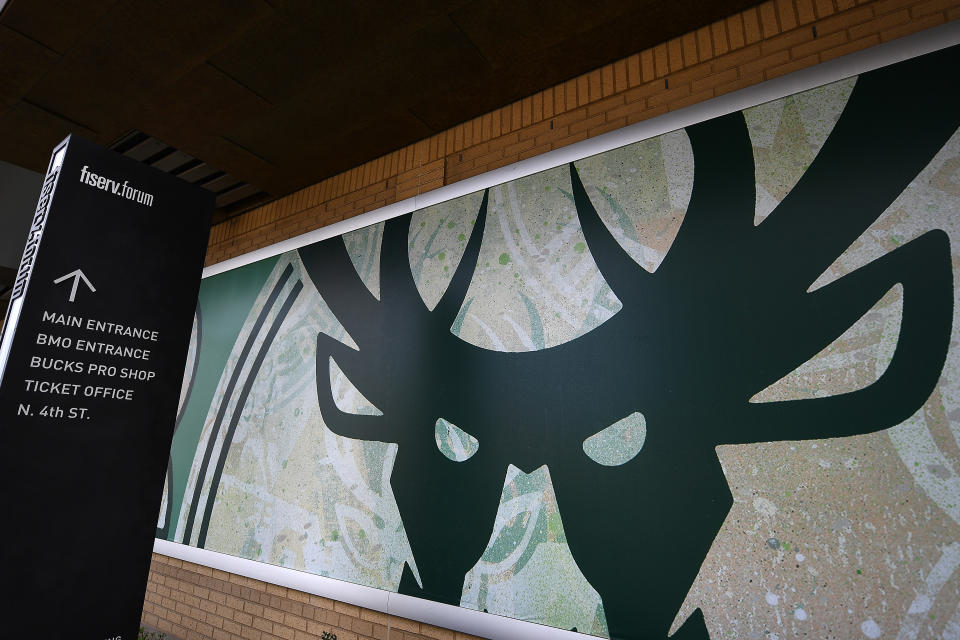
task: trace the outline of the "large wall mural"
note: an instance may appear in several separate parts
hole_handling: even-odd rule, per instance
[[[199,547],[490,613],[611,638],[897,638],[960,638],[960,304],[960,116],[956,83],[945,87],[943,69],[960,68],[960,48],[953,47],[535,174],[205,279],[157,536]]]

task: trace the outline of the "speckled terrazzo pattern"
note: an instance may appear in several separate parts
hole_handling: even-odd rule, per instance
[[[960,638],[960,477],[960,349],[960,309],[955,290],[953,335],[941,381],[922,409],[898,426],[876,434],[819,441],[770,443],[717,448],[735,503],[707,557],[685,607],[703,606],[712,637],[781,638],[802,636],[822,638]],[[955,134],[923,172],[871,227],[811,286],[812,290],[836,280],[933,228],[945,230],[951,238],[955,284],[960,281],[960,135]],[[821,397],[862,389],[881,377],[891,359],[899,333],[904,291],[896,284],[873,308],[821,353],[751,399],[755,402]],[[823,90],[839,96],[850,93],[840,84]],[[747,118],[754,136],[757,117]],[[773,112],[769,104],[756,109]],[[759,168],[763,156],[755,149]]]

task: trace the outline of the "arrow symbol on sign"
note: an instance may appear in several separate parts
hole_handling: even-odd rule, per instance
[[[96,292],[96,289],[82,271],[80,268],[73,271],[54,280],[54,284],[59,284],[69,279],[73,278],[73,283],[69,298],[69,302],[74,302],[80,281],[82,280],[91,292]]]

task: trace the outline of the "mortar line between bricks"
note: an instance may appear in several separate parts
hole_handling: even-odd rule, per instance
[[[386,640],[390,640],[391,632],[391,622],[392,614],[389,612],[391,611],[390,602],[391,593],[388,591],[386,600],[387,620],[387,625]]]

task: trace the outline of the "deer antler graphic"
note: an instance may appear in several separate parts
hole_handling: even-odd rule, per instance
[[[471,353],[476,349],[449,332],[473,276],[483,234],[487,202],[485,193],[472,237],[444,295],[432,311],[424,307],[410,271],[407,251],[408,219],[392,219],[385,224],[381,255],[381,301],[377,301],[359,279],[340,238],[300,249],[301,257],[322,296],[361,349],[357,352],[324,334],[318,336],[317,369],[319,403],[325,422],[334,433],[352,438],[397,442],[402,450],[395,462],[392,485],[424,586],[421,592],[407,567],[400,590],[452,604],[460,603],[463,577],[486,546],[490,524],[498,509],[503,472],[492,438],[472,460],[467,474],[458,463],[445,459],[436,449],[433,432],[438,418],[447,417],[467,423],[485,394],[469,382]],[[389,418],[348,414],[336,408],[329,382],[329,362],[331,358],[374,405]],[[460,530],[451,535],[446,524],[454,516]],[[497,432],[500,425],[493,425],[489,433]]]
[[[381,257],[381,301],[375,300],[360,280],[339,237],[300,249],[301,257],[320,294],[357,343],[357,351],[321,333],[317,350],[319,405],[328,428],[346,437],[399,443],[392,486],[423,583],[421,591],[407,568],[399,590],[455,605],[460,601],[463,578],[485,549],[508,463],[527,471],[548,464],[573,558],[602,598],[612,637],[664,638],[732,501],[714,450],[719,444],[848,436],[873,432],[899,423],[920,408],[939,379],[950,341],[953,288],[949,242],[942,230],[931,231],[845,277],[810,293],[807,288],[898,196],[959,126],[960,110],[940,90],[938,70],[959,67],[958,47],[862,75],[832,133],[803,177],[766,221],[754,228],[755,184],[752,150],[743,114],[734,113],[687,128],[695,159],[694,189],[683,224],[666,259],[653,275],[642,270],[616,242],[596,212],[573,165],[569,175],[582,230],[600,271],[624,308],[596,329],[566,344],[528,353],[493,352],[465,343],[449,331],[475,270],[489,197],[485,193],[473,234],[447,291],[432,312],[422,302],[410,272],[407,250],[409,217],[386,222]],[[862,390],[826,398],[759,404],[748,400],[832,343],[897,282],[904,288],[903,319],[895,354],[882,378]],[[644,415],[648,432],[640,454],[620,466],[600,466],[584,455],[583,440],[636,411]],[[357,416],[339,411],[333,400],[328,370],[331,357],[384,416]],[[479,451],[464,463],[447,460],[435,447],[433,432],[437,418],[445,418],[479,439]],[[707,637],[701,614],[696,615],[674,637]]]

